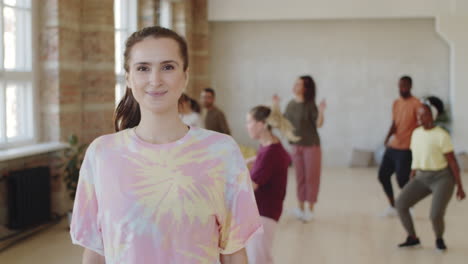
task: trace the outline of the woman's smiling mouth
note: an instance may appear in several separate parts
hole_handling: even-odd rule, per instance
[[[153,97],[158,98],[163,96],[168,92],[166,91],[148,91],[144,92],[148,95],[149,95]]]

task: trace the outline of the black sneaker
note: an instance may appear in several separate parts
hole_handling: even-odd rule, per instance
[[[417,238],[413,238],[415,237],[408,236],[405,242],[403,243],[398,245],[398,247],[402,248],[405,247],[411,247],[415,246],[420,245],[420,240]]]
[[[436,247],[438,250],[445,251],[447,248],[443,239],[442,238],[438,238],[437,240],[436,238]]]

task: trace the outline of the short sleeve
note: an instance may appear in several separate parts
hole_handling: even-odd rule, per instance
[[[454,149],[450,136],[446,131],[441,128],[440,128],[442,132],[441,140],[441,144],[440,146],[443,153],[446,154],[454,151]]]
[[[251,183],[250,175],[238,146],[232,140],[233,150],[229,153],[228,164],[226,166],[228,170],[227,174],[224,198],[224,211],[220,221],[220,236],[219,245],[221,254],[232,254],[244,248],[248,240],[258,232],[262,231],[262,225]]]
[[[251,177],[252,181],[259,185],[263,185],[268,182],[273,172],[273,170],[272,172],[274,162],[272,162],[273,158],[271,154],[270,156],[268,151],[259,155],[258,155],[256,160],[251,171]]]
[[[95,160],[95,145],[94,143],[89,146],[80,170],[79,180],[76,193],[72,215],[70,233],[73,244],[80,245],[104,256],[104,250],[100,225],[98,219],[98,204],[95,185],[95,170],[93,163]]]

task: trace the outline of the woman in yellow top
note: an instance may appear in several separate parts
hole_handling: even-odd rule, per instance
[[[443,103],[437,97],[429,97],[418,110],[418,121],[421,126],[415,130],[412,135],[410,148],[413,156],[411,178],[412,180],[405,186],[397,200],[396,205],[401,221],[408,234],[407,240],[398,247],[409,247],[419,245],[420,243],[415,231],[412,218],[408,209],[432,193],[433,195],[430,216],[436,237],[436,248],[440,250],[445,250],[446,246],[443,239],[444,227],[444,219],[445,211],[454,191],[455,185],[457,186],[456,196],[460,200],[465,199],[465,194],[461,180],[459,167],[456,161],[450,136],[445,130],[435,125],[434,122],[439,114],[443,112]]]

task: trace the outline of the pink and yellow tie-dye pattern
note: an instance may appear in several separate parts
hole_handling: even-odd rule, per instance
[[[100,137],[93,142],[88,149],[82,167],[73,213],[71,232],[73,242],[105,256],[107,264],[120,263],[203,263],[210,264],[219,263],[219,254],[231,254],[244,247],[248,239],[261,229],[261,223],[255,201],[248,171],[243,158],[236,143],[228,136],[198,128],[192,127],[183,138],[173,143],[156,145],[145,142],[138,138],[132,128],[113,134]]]

